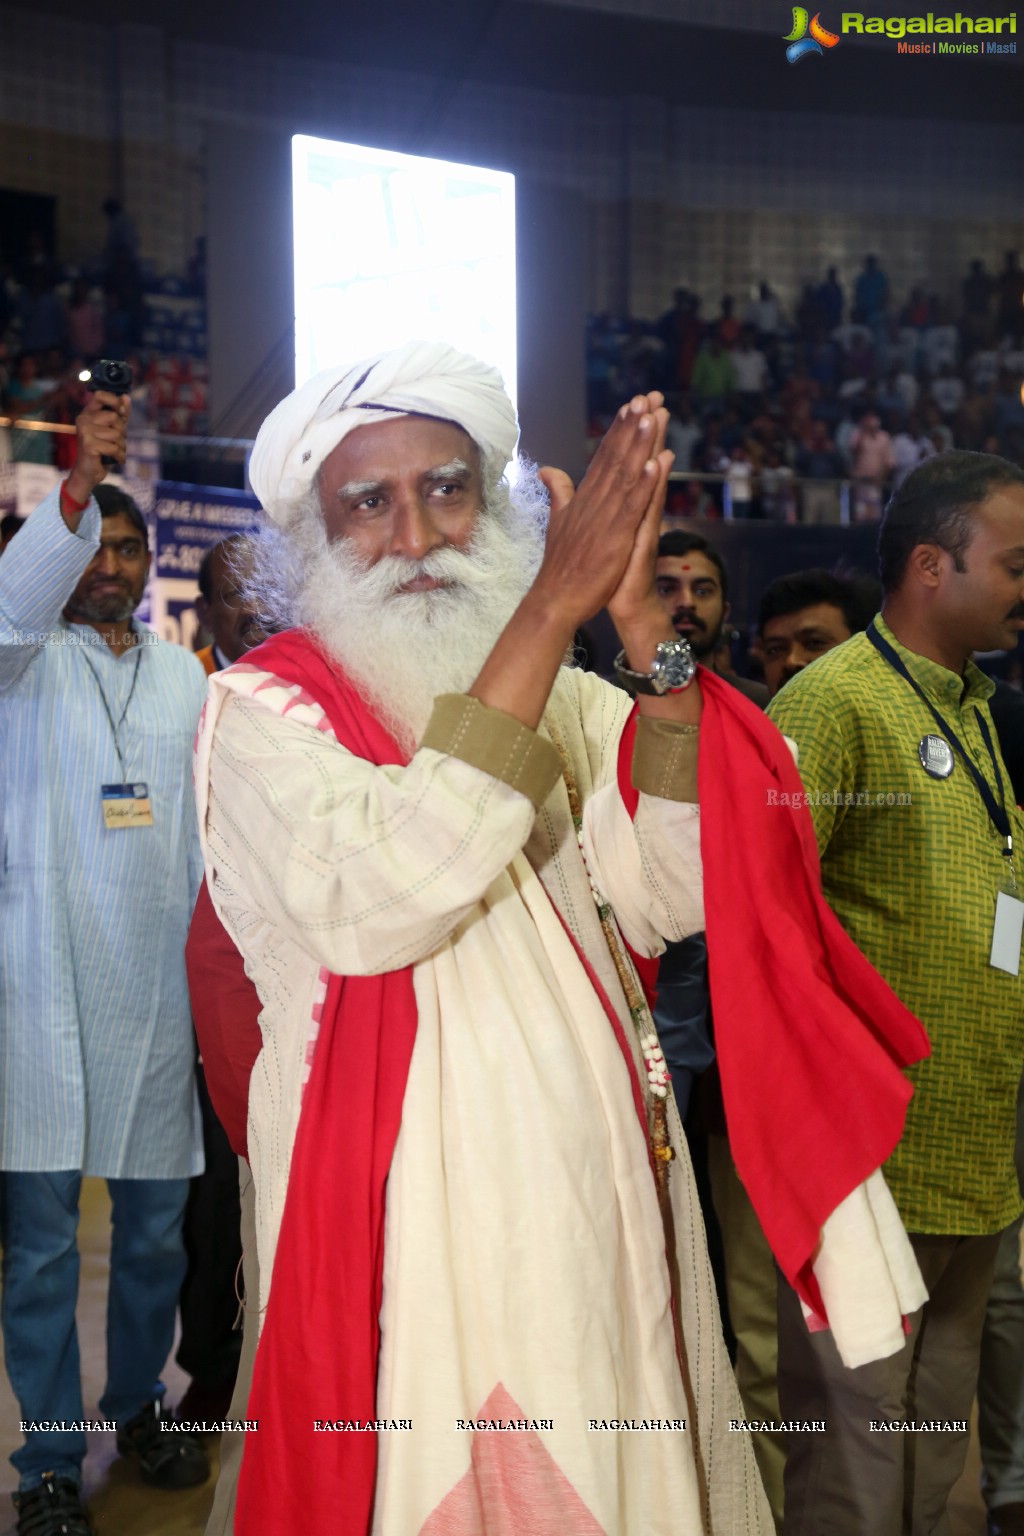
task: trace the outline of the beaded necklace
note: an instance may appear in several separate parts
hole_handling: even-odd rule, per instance
[[[652,1015],[621,950],[619,937],[611,907],[600,891],[588,866],[584,849],[582,805],[567,754],[562,743],[552,738],[562,760],[563,772],[577,842],[605,940],[627,1003],[631,1020],[636,1031],[647,1070],[645,1101],[648,1116],[649,1136],[658,1195],[667,1195],[670,1165],[675,1154],[671,1144],[667,1113],[669,1074]]]

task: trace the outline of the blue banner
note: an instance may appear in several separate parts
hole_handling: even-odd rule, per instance
[[[208,550],[232,534],[249,532],[256,526],[258,503],[250,493],[215,487],[204,487],[169,481],[157,482],[151,522],[155,538],[150,597],[151,625],[164,639],[193,648],[198,628],[195,604],[199,566]]]

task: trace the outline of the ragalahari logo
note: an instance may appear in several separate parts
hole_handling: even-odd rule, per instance
[[[793,6],[793,27],[790,33],[783,39],[790,44],[785,53],[790,63],[794,64],[807,55],[812,54],[822,55],[824,49],[832,49],[839,43],[840,37],[824,28],[820,21],[820,13],[816,13],[809,22],[809,12],[801,6]]]

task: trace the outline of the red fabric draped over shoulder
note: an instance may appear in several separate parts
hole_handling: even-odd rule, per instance
[[[365,1536],[370,1527],[376,1472],[375,1433],[316,1434],[314,1418],[374,1420],[382,1280],[385,1187],[398,1130],[417,1022],[411,967],[377,977],[329,977],[309,1081],[305,1088],[247,1418],[259,1421],[259,1430],[247,1437],[238,1493],[236,1529],[243,1536],[307,1536],[310,1531],[332,1532],[332,1536]],[[342,747],[377,765],[405,763],[406,756],[304,631],[274,636],[247,656],[245,664],[271,673],[323,708]]]
[[[714,1027],[732,1154],[783,1273],[820,1316],[825,1312],[811,1264],[826,1217],[891,1154],[901,1136],[912,1088],[901,1069],[930,1052],[926,1032],[846,933],[822,895],[816,839],[797,768],[781,733],[762,712],[725,681],[702,667],[698,674],[704,698],[698,770],[706,934]],[[619,790],[631,815],[639,799],[629,777],[636,711],[620,750]]]

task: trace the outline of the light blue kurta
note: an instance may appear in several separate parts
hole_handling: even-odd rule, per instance
[[[0,560],[0,790],[3,801],[3,862],[0,871],[0,1168],[10,1171],[80,1170],[106,1177],[187,1177],[202,1170],[201,1127],[194,1083],[194,1045],[183,950],[201,873],[191,774],[191,743],[205,695],[205,675],[196,658],[135,625],[143,641],[119,659],[89,626],[67,624],[60,612],[98,548],[101,519],[94,501],[83,514],[77,534],[69,533],[55,492],[33,513]],[[100,785],[127,780],[149,784],[154,826],[110,831],[103,824]],[[115,723],[125,708],[137,659],[140,675],[119,735],[126,769],[123,773],[97,679],[101,682]]]

